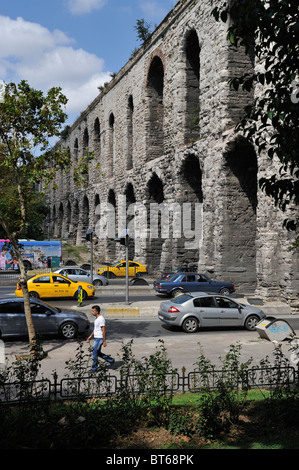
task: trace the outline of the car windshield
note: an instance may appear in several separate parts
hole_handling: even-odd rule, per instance
[[[41,300],[40,301],[39,299],[38,304],[40,304],[46,307],[49,307],[59,313],[60,311],[61,313],[61,309],[45,302]]]
[[[171,302],[178,304],[182,304],[187,301],[193,298],[191,297],[193,296],[186,295],[182,295],[177,297]]]
[[[169,281],[173,281],[177,279],[181,274],[176,274],[174,275],[169,278],[167,282]]]

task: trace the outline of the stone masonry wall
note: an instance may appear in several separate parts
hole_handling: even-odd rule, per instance
[[[241,51],[229,47],[226,40],[226,26],[212,19],[210,0],[195,1],[181,0],[158,27],[146,43],[72,125],[68,137],[57,144],[69,148],[74,163],[88,151],[94,152],[95,158],[89,169],[85,184],[78,188],[72,179],[73,171],[57,174],[57,189],[49,192],[51,210],[50,233],[76,244],[82,244],[81,236],[89,228],[94,228],[95,265],[124,257],[123,247],[113,241],[125,227],[130,227],[130,258],[148,264],[151,272],[177,268],[184,264],[192,265],[213,277],[233,281],[240,292],[260,292],[273,298],[282,297],[294,304],[298,295],[298,261],[289,250],[293,240],[291,235],[282,229],[283,215],[278,213],[269,199],[259,191],[257,182],[261,175],[272,169],[265,157],[257,155],[254,148],[240,136],[235,135],[234,127],[246,103],[253,98],[250,94],[237,95],[229,88],[228,78],[253,67],[254,63]]]

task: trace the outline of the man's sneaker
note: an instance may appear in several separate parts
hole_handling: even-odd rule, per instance
[[[115,360],[115,359],[111,357],[107,357],[106,359],[105,357],[106,362],[111,363],[109,364],[114,364]]]

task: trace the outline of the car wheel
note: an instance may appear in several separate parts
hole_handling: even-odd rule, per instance
[[[188,317],[188,318],[184,320],[182,326],[183,330],[187,333],[193,333],[197,331],[199,327],[199,323],[197,319],[194,317]]]
[[[67,322],[63,324],[60,329],[60,333],[64,339],[72,339],[76,337],[77,335],[77,327],[74,323],[70,322]]]
[[[39,294],[37,292],[33,291],[29,292],[29,297],[38,299],[39,298]]]
[[[246,329],[250,331],[254,331],[256,328],[256,324],[261,320],[255,315],[250,315],[246,320],[244,325]]]
[[[173,298],[178,296],[178,295],[182,294],[183,290],[182,292],[182,289],[174,289],[171,293],[171,297]]]
[[[231,295],[230,294],[230,290],[227,288],[223,288],[220,290],[220,294],[227,296]]]
[[[101,280],[100,279],[96,279],[98,280],[93,281],[93,285],[96,286],[102,286],[103,284]]]

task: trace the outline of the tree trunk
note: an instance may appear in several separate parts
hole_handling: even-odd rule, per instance
[[[30,349],[31,349],[36,347],[36,336],[34,324],[32,319],[30,303],[30,298],[27,283],[27,277],[22,257],[17,255],[18,262],[20,270],[19,284],[21,288],[23,293],[24,303],[24,308],[27,326],[29,339]]]
[[[30,350],[32,355],[35,356],[38,351],[35,329],[31,313],[30,298],[27,283],[27,276],[23,260],[22,255],[19,248],[18,243],[14,238],[14,236],[11,236],[10,241],[19,264],[20,272],[19,280],[18,282],[21,288],[23,293],[24,303],[24,308],[27,327],[28,331]]]

